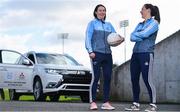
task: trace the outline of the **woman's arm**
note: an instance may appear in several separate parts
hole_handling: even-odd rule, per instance
[[[85,42],[85,46],[88,52],[89,53],[93,52],[92,47],[92,46],[91,42],[94,29],[92,20],[88,25],[86,31],[86,37]]]
[[[134,36],[139,37],[142,39],[147,38],[152,34],[156,32],[156,30],[157,32],[159,27],[157,26],[159,25],[157,21],[155,20],[153,21],[148,25],[149,26],[144,29],[139,31],[138,31],[134,33],[133,32]]]
[[[135,34],[139,29],[141,29],[142,26],[140,22],[136,27],[135,30],[131,33],[130,40],[133,42],[143,41],[142,40],[138,35],[137,37]]]

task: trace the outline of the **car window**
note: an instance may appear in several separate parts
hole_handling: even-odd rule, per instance
[[[39,64],[51,64],[66,65],[77,65],[74,61],[67,57],[63,55],[57,54],[49,54],[41,53],[37,53],[36,56],[38,65]]]
[[[22,56],[18,59],[17,59],[16,63],[19,64],[23,65],[23,60],[27,58],[24,57]]]
[[[21,55],[15,52],[9,51],[2,51],[1,54],[1,61],[2,63],[11,64],[16,64],[17,60],[20,60],[18,59],[22,56]]]

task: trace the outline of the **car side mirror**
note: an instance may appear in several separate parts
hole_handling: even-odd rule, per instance
[[[32,63],[27,59],[23,59],[22,62],[23,65],[32,65]]]

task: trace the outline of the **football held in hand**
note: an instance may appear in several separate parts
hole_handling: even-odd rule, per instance
[[[110,33],[107,38],[107,41],[110,46],[114,47],[120,45],[124,40],[125,39],[118,34],[116,33]]]

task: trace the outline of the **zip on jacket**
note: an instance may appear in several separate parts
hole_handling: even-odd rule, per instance
[[[86,32],[85,46],[88,52],[89,53],[94,52],[98,52],[107,54],[111,53],[111,50],[109,44],[107,42],[107,37],[110,33],[115,32],[116,32],[114,28],[113,27],[110,22],[107,22],[96,19],[92,19],[94,20],[90,21],[87,27]]]

